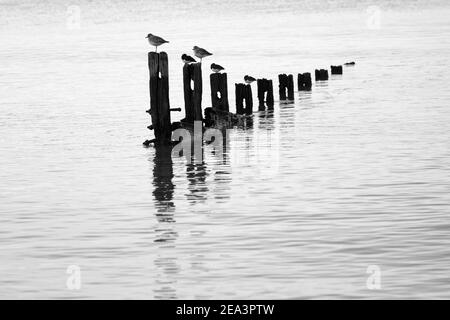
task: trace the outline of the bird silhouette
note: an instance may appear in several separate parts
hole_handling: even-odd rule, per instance
[[[155,52],[157,52],[157,47],[165,43],[169,43],[169,41],[167,41],[160,37],[150,33],[145,37],[147,38],[149,43],[153,46],[155,46]]]
[[[185,64],[194,63],[197,61],[192,57],[186,54],[183,54],[181,57],[182,60]]]
[[[245,83],[250,84],[254,82],[255,80],[256,82],[256,79],[248,75],[245,75],[244,78]]]
[[[211,70],[215,73],[219,73],[225,69],[221,66],[217,64],[213,63],[211,65]]]
[[[213,54],[206,50],[197,46],[194,46],[193,49],[194,55],[199,58],[200,58],[201,62],[204,57],[210,56]]]

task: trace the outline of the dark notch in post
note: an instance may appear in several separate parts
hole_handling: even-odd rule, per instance
[[[303,74],[299,73],[298,76],[298,91],[310,91],[312,87],[311,73],[304,73]]]
[[[280,100],[294,100],[294,91],[293,76],[292,74],[288,75],[284,74],[279,74],[279,90]]]
[[[248,85],[241,83],[235,85],[236,109],[236,113],[241,115],[245,114],[247,115],[251,115],[252,113],[253,107],[253,103],[251,86],[248,83]],[[244,105],[244,99],[245,101],[245,108]]]
[[[146,111],[151,115],[152,125],[147,127],[151,130],[154,129],[155,140],[146,140],[143,144],[147,146],[153,142],[157,145],[169,145],[171,142],[171,134],[172,130],[171,125],[169,95],[169,85],[168,62],[168,58],[167,53],[163,52],[159,53],[153,52],[148,52],[148,63],[150,79],[149,81],[150,101],[150,109]]]
[[[342,65],[338,66],[333,66],[332,64],[331,69],[331,74],[334,75],[342,75],[343,73],[343,69]]]
[[[211,93],[211,98],[212,108],[220,111],[229,112],[228,92],[227,89],[227,73],[213,73],[210,75]]]
[[[273,85],[272,80],[269,80],[264,78],[262,79],[258,79],[257,82],[258,94],[259,106],[259,110],[261,111],[265,110],[265,105],[267,105],[268,109],[273,109],[274,104],[273,89]]]
[[[315,73],[315,80],[318,81],[324,81],[328,80],[329,76],[328,74],[328,70],[324,69],[317,70],[316,68]]]
[[[181,121],[184,122],[192,123],[195,121],[202,121],[202,76],[201,63],[194,63],[192,64],[185,64],[183,68],[184,99],[185,101],[185,118]],[[193,82],[193,87],[191,86],[191,82]]]

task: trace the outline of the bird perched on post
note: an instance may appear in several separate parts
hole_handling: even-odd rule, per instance
[[[157,52],[157,47],[165,43],[169,43],[169,41],[167,41],[160,37],[149,33],[146,37],[151,45],[155,46],[155,52]]]
[[[248,75],[247,74],[244,78],[244,80],[246,84],[250,84],[254,82],[255,80],[256,82],[256,79]]]
[[[197,46],[194,46],[193,49],[194,55],[200,59],[202,62],[202,58],[213,55],[211,53],[204,49]]]
[[[181,57],[182,61],[186,64],[194,63],[197,61],[194,58],[186,54],[183,54]]]
[[[225,69],[221,66],[217,64],[213,63],[211,65],[211,70],[215,73],[219,73]]]

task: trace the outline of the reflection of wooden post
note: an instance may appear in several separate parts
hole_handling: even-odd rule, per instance
[[[185,64],[183,68],[183,77],[184,91],[185,109],[186,115],[184,121],[191,123],[196,120],[202,120],[202,78],[201,63],[195,63],[193,64]],[[194,88],[191,87],[191,83],[193,80]]]
[[[149,52],[148,57],[148,63],[150,78],[149,84],[150,96],[150,110],[147,112],[151,114],[152,124],[149,128],[154,130],[155,140],[155,144],[162,145],[167,145],[171,143],[171,123],[170,114],[169,91],[168,58],[165,52],[158,53],[154,52]],[[151,141],[147,141],[143,144],[148,145]]]
[[[273,87],[272,80],[262,79],[258,79],[257,81],[258,95],[259,105],[259,109],[260,111],[265,110],[265,104],[267,105],[268,109],[272,109],[274,104],[273,89]]]
[[[171,155],[172,147],[170,146],[156,146],[155,151],[153,171],[153,182],[154,188],[153,193],[158,211],[168,211],[166,210],[175,206],[172,200],[174,192],[174,185],[172,181],[173,173],[173,164]]]
[[[212,108],[222,111],[229,112],[229,107],[227,87],[227,73],[213,73],[210,75],[211,93]]]
[[[317,70],[316,68],[315,73],[315,80],[318,81],[324,81],[328,80],[329,76],[328,75],[328,70],[324,69]]]
[[[298,76],[298,91],[310,91],[312,87],[311,73],[304,73],[303,74],[299,73]]]
[[[288,75],[284,74],[281,74],[277,77],[279,77],[279,90],[280,100],[294,100],[294,91],[293,76],[292,74]]]
[[[235,84],[236,94],[235,93],[236,99],[236,113],[243,115],[241,114],[251,115],[252,113],[253,107],[253,103],[251,86],[248,83],[248,85],[240,83],[241,84]],[[245,102],[245,108],[244,105],[244,100]]]
[[[343,73],[343,69],[342,65],[338,66],[331,66],[331,72],[332,76],[333,74],[337,74],[342,75]]]

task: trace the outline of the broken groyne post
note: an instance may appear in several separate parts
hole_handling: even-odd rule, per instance
[[[329,76],[328,74],[328,70],[324,69],[316,69],[315,72],[315,80],[318,81],[324,81],[328,80]]]
[[[152,142],[156,145],[169,145],[171,142],[171,133],[172,131],[170,113],[171,112],[169,100],[169,85],[168,62],[168,58],[167,53],[163,52],[158,53],[154,52],[148,52],[148,64],[150,80],[149,79],[150,102],[150,109],[146,111],[151,115],[152,125],[147,127],[151,130],[154,130],[155,139],[145,141],[144,145],[148,146]]]
[[[293,76],[292,74],[288,75],[284,74],[279,74],[279,92],[280,100],[294,100],[294,91]]]
[[[185,64],[183,68],[183,82],[184,90],[185,112],[185,118],[181,121],[184,122],[192,123],[197,120],[202,121],[202,76],[201,63],[195,63],[191,64]]]
[[[298,91],[310,91],[312,87],[311,73],[304,73],[303,74],[299,73],[298,76]]]
[[[228,92],[227,87],[227,73],[213,73],[210,75],[211,93],[211,100],[212,108],[225,112],[229,112]]]
[[[343,73],[343,69],[342,65],[338,66],[333,66],[332,64],[331,69],[331,74],[334,75],[342,75]]]
[[[259,110],[261,111],[265,110],[265,105],[269,109],[273,109],[274,104],[273,89],[273,84],[272,80],[269,80],[264,78],[262,79],[258,79],[257,82],[258,97],[259,103]]]
[[[253,110],[253,103],[251,86],[248,84],[238,83],[240,84],[235,84],[236,109],[236,113],[243,115],[241,114],[251,115]],[[245,104],[244,106],[244,102],[245,100]]]

